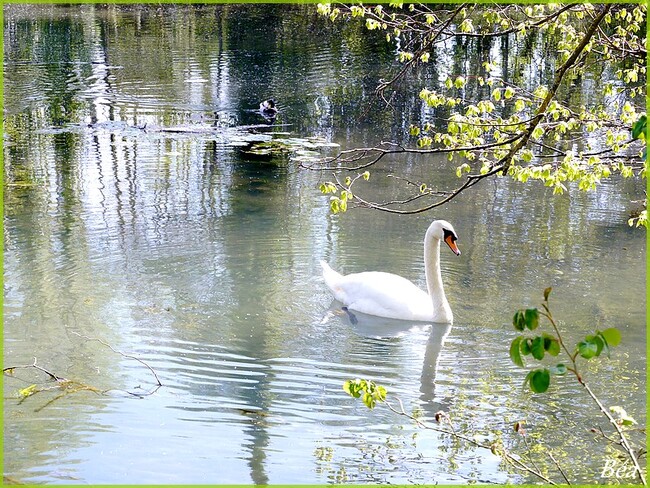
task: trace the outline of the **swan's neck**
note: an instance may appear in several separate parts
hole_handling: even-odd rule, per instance
[[[453,317],[451,310],[446,298],[441,275],[440,264],[440,240],[427,235],[425,239],[424,248],[425,272],[428,291],[432,301],[433,309],[433,322],[451,322]]]

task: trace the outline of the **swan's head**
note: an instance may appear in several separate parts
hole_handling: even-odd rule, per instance
[[[427,231],[427,234],[434,238],[445,242],[449,247],[458,257],[461,253],[456,244],[458,238],[453,226],[449,222],[442,220],[437,220],[432,222]]]

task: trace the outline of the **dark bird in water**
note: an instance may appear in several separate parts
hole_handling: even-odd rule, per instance
[[[275,117],[278,112],[275,101],[271,98],[260,103],[260,111],[264,117]]]

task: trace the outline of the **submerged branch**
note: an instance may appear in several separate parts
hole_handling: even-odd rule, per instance
[[[79,391],[91,391],[98,394],[105,394],[112,391],[119,391],[135,397],[140,398],[151,395],[163,385],[153,368],[144,361],[136,357],[117,350],[103,340],[85,336],[76,332],[72,331],[72,333],[89,341],[97,341],[123,357],[137,361],[148,369],[152,374],[156,380],[156,384],[150,391],[140,392],[136,392],[123,389],[109,389],[103,390],[93,386],[77,381],[67,379],[37,364],[37,358],[34,359],[32,364],[12,366],[3,368],[3,374],[13,376],[14,370],[19,369],[35,369],[49,376],[51,379],[56,381],[56,385],[52,386],[38,387],[35,383],[20,391],[21,402],[34,394],[55,389],[62,390],[60,394],[51,399],[36,410],[39,411],[63,397],[71,393],[75,393]]]
[[[7,374],[9,375],[13,374],[13,370],[18,369],[22,369],[33,368],[44,373],[54,380],[60,382],[67,381],[65,378],[61,377],[38,365],[37,364],[37,359],[35,356],[33,359],[33,363],[29,365],[23,365],[7,367],[3,368],[3,374]]]
[[[120,355],[125,358],[135,360],[143,365],[151,372],[155,379],[158,387],[163,386],[158,376],[154,370],[144,361],[136,357],[122,352],[115,349],[109,344],[102,340],[97,338],[93,338],[80,334],[76,332],[72,331],[72,333],[82,338],[86,339],[90,341],[96,341],[107,347],[112,351]]]

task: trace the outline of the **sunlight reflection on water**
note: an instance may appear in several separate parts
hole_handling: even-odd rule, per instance
[[[343,46],[329,48],[316,38],[287,55],[275,42],[248,38],[245,25],[216,53],[214,23],[206,19],[204,35],[174,37],[175,24],[149,19],[159,30],[145,30],[124,40],[109,38],[105,49],[91,50],[93,63],[78,64],[62,80],[52,76],[50,63],[7,63],[5,101],[8,117],[31,116],[21,139],[8,143],[7,167],[28,167],[34,186],[6,189],[5,244],[5,365],[30,363],[33,358],[64,375],[115,391],[103,396],[87,391],[64,397],[39,410],[57,394],[45,391],[21,403],[13,400],[24,382],[5,379],[5,473],[21,481],[52,483],[305,483],[354,482],[411,483],[520,482],[521,476],[504,471],[497,458],[421,429],[381,408],[370,411],[342,391],[342,382],[359,376],[374,379],[429,421],[441,407],[453,414],[464,427],[486,435],[500,430],[511,444],[512,423],[526,417],[532,429],[549,429],[548,444],[563,449],[589,444],[589,434],[576,427],[573,437],[549,428],[559,419],[589,426],[596,417],[591,404],[566,383],[559,383],[553,396],[540,397],[521,390],[525,372],[512,364],[506,353],[514,334],[510,321],[515,308],[539,304],[543,288],[553,286],[553,307],[565,322],[572,341],[597,326],[617,325],[626,337],[609,362],[588,367],[588,374],[607,373],[598,388],[606,402],[620,402],[642,422],[646,401],[637,393],[645,390],[645,236],[625,226],[630,199],[640,191],[634,182],[603,184],[596,193],[554,198],[543,188],[500,180],[478,186],[473,194],[431,214],[402,217],[356,210],[335,217],[317,186],[327,176],[298,170],[293,162],[248,160],[222,131],[189,135],[160,133],[159,127],[201,127],[228,119],[240,124],[264,124],[256,109],[261,97],[281,95],[282,130],[329,136],[344,148],[370,144],[386,137],[400,123],[358,123],[343,94],[367,88],[366,62]],[[422,237],[430,220],[445,217],[459,232],[460,257],[442,252],[443,278],[456,321],[453,327],[360,319],[354,324],[333,302],[320,277],[320,258],[346,273],[376,269],[402,274],[424,288]],[[366,191],[390,199],[395,189],[385,175],[404,167],[413,180],[430,178],[433,166],[440,185],[457,182],[447,162],[413,158],[388,161],[390,167],[373,173]],[[136,400],[120,390],[144,391],[155,383],[145,366],[73,333],[100,339],[152,366],[164,385],[153,395]],[[77,111],[65,125],[52,122],[52,93],[64,93]],[[149,43],[152,58],[144,57],[141,42]],[[620,391],[618,380],[629,382],[630,388]],[[50,385],[41,376],[28,381]]]

